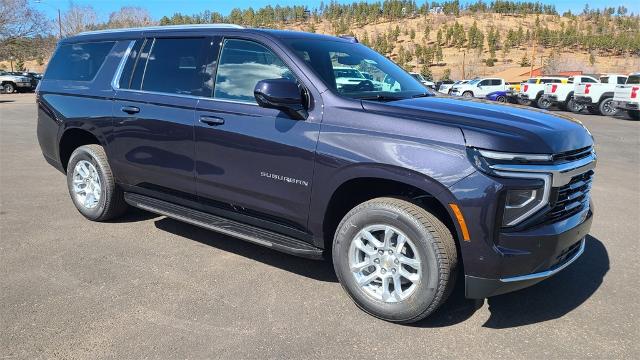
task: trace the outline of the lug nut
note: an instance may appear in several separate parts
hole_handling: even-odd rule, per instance
[[[384,268],[382,268],[381,271],[383,274],[386,273],[386,269]]]
[[[394,268],[393,267],[391,271],[394,275],[396,273],[396,269]]]
[[[376,258],[375,260],[374,258],[374,263],[378,264],[380,261],[380,260]]]
[[[382,254],[383,256],[384,252],[383,250],[379,250],[378,252],[381,256]]]
[[[393,250],[389,250],[388,252],[390,255],[393,254]]]
[[[395,259],[394,262],[395,264],[399,264],[399,260],[397,259]]]

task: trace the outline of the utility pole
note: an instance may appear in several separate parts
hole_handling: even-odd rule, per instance
[[[466,51],[463,51],[463,55],[462,70],[462,79],[465,79],[465,65]]]
[[[536,53],[537,47],[537,31],[534,36],[533,42],[532,55],[530,63],[530,68],[529,77],[531,78],[532,76]]]
[[[58,18],[59,32],[59,39],[62,39],[62,29],[61,16],[61,12],[59,8],[57,10],[58,14]]]

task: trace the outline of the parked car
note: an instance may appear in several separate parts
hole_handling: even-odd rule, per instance
[[[426,87],[430,89],[435,89],[435,83],[424,78],[422,74],[413,72],[410,72],[411,77],[412,76]]]
[[[435,88],[438,92],[445,93],[445,94],[448,93],[448,89],[456,82],[452,80],[443,80],[436,82],[435,87]]]
[[[551,103],[547,98],[542,96],[544,93],[544,88],[546,84],[566,84],[569,80],[565,77],[554,77],[547,76],[543,77],[537,77],[528,79],[528,80],[520,85],[520,90],[518,94],[519,98],[521,104],[528,104],[533,105],[539,108],[546,109],[550,107]]]
[[[493,92],[488,94],[486,97],[487,100],[495,101],[503,103],[517,103],[517,98],[513,90],[512,89],[508,89],[506,90],[502,90]]]
[[[460,275],[468,298],[484,298],[524,288],[546,279],[569,265],[582,254],[593,217],[589,190],[596,162],[591,134],[578,122],[549,113],[470,100],[433,96],[415,79],[384,56],[352,40],[318,34],[262,29],[247,29],[229,25],[169,26],[89,32],[61,39],[37,91],[37,135],[44,159],[66,175],[71,200],[81,214],[91,221],[106,221],[122,215],[130,205],[276,250],[313,259],[331,258],[340,284],[363,311],[391,322],[410,323],[428,316],[446,300]],[[394,82],[393,90],[338,86],[334,70],[346,64],[372,68]],[[344,54],[345,60],[332,61],[332,54]],[[248,271],[237,267],[226,272]]]
[[[483,98],[491,92],[507,90],[508,87],[504,79],[496,78],[476,78],[466,83],[458,84],[453,86],[450,91],[450,94],[455,96],[472,97],[478,97]]]
[[[348,88],[351,89],[355,87],[368,88],[375,88],[374,81],[369,79],[363,75],[360,71],[354,68],[350,67],[337,67],[333,69],[335,77],[335,79],[338,89]]]
[[[0,71],[0,85],[3,89],[5,93],[13,93],[17,91],[27,91],[32,89],[31,82],[29,78],[21,75],[14,75],[10,73],[4,71]]]
[[[624,85],[617,85],[615,91],[613,101],[613,106],[622,111],[627,111],[630,117],[635,120],[640,120],[640,71],[629,75]]]
[[[567,82],[555,83],[549,83],[545,84],[543,97],[549,102],[551,106],[555,105],[564,110],[578,113],[583,110],[584,106],[575,102],[574,95],[575,86],[578,84],[587,83],[596,83],[600,81],[597,78],[589,75],[576,75],[568,78]]]
[[[576,102],[586,107],[591,114],[597,114],[609,116],[616,115],[619,110],[613,103],[613,98],[617,85],[624,84],[627,79],[627,75],[612,74],[599,77],[600,82],[596,83],[587,83],[577,84],[575,87],[574,97]]]
[[[453,86],[465,84],[469,82],[471,80],[465,80],[460,80],[456,81],[452,84],[449,86],[443,84],[440,89],[440,92],[443,92],[450,95],[452,90]]]
[[[29,78],[31,85],[31,89],[29,90],[35,90],[36,86],[37,87],[38,83],[42,77],[42,75],[38,73],[32,72],[10,72],[11,75],[22,76]]]

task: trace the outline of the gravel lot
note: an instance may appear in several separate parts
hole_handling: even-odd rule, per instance
[[[536,286],[479,303],[463,300],[459,288],[444,308],[415,326],[394,325],[372,318],[356,308],[342,290],[329,263],[296,258],[149,213],[134,210],[118,222],[94,223],[85,220],[74,208],[66,191],[65,178],[42,159],[36,138],[36,112],[33,93],[0,96],[0,358],[428,358],[597,358],[638,358],[639,312],[638,265],[640,222],[640,122],[597,116],[577,115],[596,137],[599,161],[593,193],[596,215],[585,253],[577,262],[556,276]]]

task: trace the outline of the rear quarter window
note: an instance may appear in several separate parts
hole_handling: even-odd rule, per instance
[[[49,64],[45,75],[45,79],[56,80],[81,81],[92,81],[116,42],[111,41],[109,42],[77,43],[73,44],[65,44],[60,46],[52,58]]]
[[[632,75],[627,78],[626,84],[640,84],[640,75]]]

